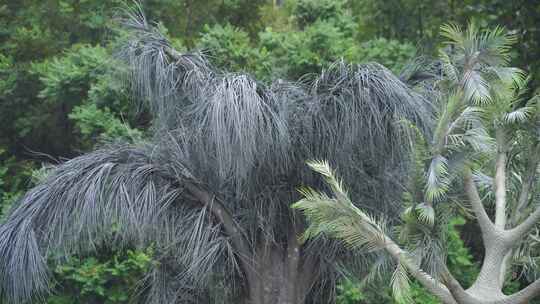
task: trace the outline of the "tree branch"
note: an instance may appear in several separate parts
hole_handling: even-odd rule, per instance
[[[528,218],[516,227],[508,231],[509,237],[510,235],[511,240],[516,241],[523,237],[526,234],[533,228],[537,225],[540,220],[540,207],[539,207],[531,214],[530,214]]]
[[[438,297],[444,304],[458,304],[447,287],[439,282],[434,278],[425,272],[417,265],[413,263],[406,257],[407,253],[397,245],[394,241],[387,237],[385,237],[386,244],[385,249],[396,261],[403,264],[407,269],[410,274],[417,280],[428,290],[434,295]]]
[[[494,190],[495,188],[495,226],[500,229],[504,229],[506,224],[506,157],[507,159],[506,150],[506,143],[504,130],[500,128],[496,130],[497,153],[495,167]]]
[[[447,287],[449,291],[456,300],[460,303],[473,303],[475,302],[473,297],[465,291],[461,285],[455,278],[448,269],[446,264],[443,264],[442,273],[442,278],[444,283]]]
[[[540,279],[538,279],[532,283],[525,288],[516,293],[512,295],[507,299],[508,301],[503,303],[527,303],[534,298],[538,296],[540,296]]]
[[[486,212],[479,196],[477,188],[472,178],[471,170],[467,167],[464,172],[464,181],[465,191],[468,198],[470,202],[478,222],[484,238],[490,235],[494,232],[494,226],[492,222]]]

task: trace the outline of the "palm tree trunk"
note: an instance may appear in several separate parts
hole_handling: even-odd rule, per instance
[[[291,242],[292,238],[286,247],[275,244],[266,244],[259,247],[258,254],[256,255],[255,268],[256,278],[247,283],[249,292],[249,299],[246,303],[253,304],[298,304],[305,303],[305,299],[314,278],[314,272],[312,267],[302,259],[296,238]]]

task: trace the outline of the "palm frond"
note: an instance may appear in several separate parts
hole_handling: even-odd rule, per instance
[[[341,240],[346,244],[352,248],[357,249],[361,248],[370,251],[378,250],[384,247],[386,237],[383,229],[381,225],[382,223],[353,205],[334,175],[326,162],[310,162],[310,167],[323,175],[333,191],[334,197],[330,197],[324,193],[319,192],[309,188],[305,188],[299,189],[304,198],[293,204],[292,208],[302,211],[309,221],[309,225],[304,235],[304,239],[313,238],[320,234],[324,233]]]
[[[506,65],[510,59],[510,53],[512,45],[518,41],[518,37],[512,34],[508,34],[503,27],[498,26],[493,29],[484,31],[482,34],[473,36],[474,38],[478,40],[478,45],[479,59],[484,63],[491,66]]]
[[[435,222],[435,212],[434,208],[430,205],[423,203],[416,206],[416,210],[418,213],[418,219],[423,223],[429,226],[433,226]]]
[[[481,105],[492,102],[492,99],[490,93],[490,84],[484,78],[480,72],[472,70],[464,72],[466,73],[463,76],[463,88],[465,96],[464,95],[465,99],[475,105]]]
[[[438,155],[433,158],[429,167],[426,178],[426,185],[425,194],[427,202],[434,202],[443,198],[449,188],[449,181],[448,177],[449,173],[447,159],[441,155]]]
[[[485,72],[490,73],[494,73],[499,80],[504,84],[510,85],[516,88],[523,88],[528,81],[525,72],[519,68],[502,66],[491,66],[487,67]]]
[[[526,106],[527,107],[522,107],[508,113],[504,114],[503,118],[503,122],[506,123],[510,124],[517,123],[523,123],[527,121],[531,116],[534,111],[534,109],[535,108]]]
[[[455,23],[448,23],[441,26],[441,36],[447,39],[448,39],[447,43],[454,45],[457,47],[463,48],[465,40],[464,34],[460,26]]]
[[[151,157],[154,149],[150,147],[112,146],[71,160],[54,168],[44,181],[22,198],[7,220],[0,228],[0,251],[2,255],[0,289],[2,296],[17,304],[47,293],[49,280],[46,259],[51,257],[60,261],[65,257],[74,254],[88,254],[104,248],[116,249],[135,246],[141,248],[153,245],[163,257],[175,256],[179,264],[187,267],[186,277],[199,282],[206,279],[210,268],[217,264],[211,260],[223,256],[222,248],[227,241],[221,238],[220,229],[212,228],[210,219],[199,208],[187,207],[194,202],[182,195],[182,176],[174,176]],[[185,236],[198,237],[196,247],[193,240]]]
[[[405,266],[400,262],[398,262],[395,270],[392,275],[391,280],[392,293],[397,303],[412,303],[412,299],[410,296],[410,280]]]

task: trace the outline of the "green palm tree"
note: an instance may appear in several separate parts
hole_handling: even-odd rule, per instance
[[[403,196],[404,209],[401,224],[391,230],[353,202],[326,162],[310,162],[309,166],[325,177],[332,196],[308,188],[301,191],[305,197],[293,206],[303,211],[310,224],[304,235],[308,240],[323,234],[341,240],[355,251],[376,251],[386,255],[395,268],[392,280],[393,293],[400,300],[409,300],[407,292],[409,275],[413,277],[444,303],[506,303],[525,303],[540,294],[540,280],[536,280],[538,253],[537,223],[540,219],[538,174],[540,157],[540,108],[537,95],[527,100],[526,79],[523,71],[509,66],[511,45],[516,39],[499,28],[489,31],[479,31],[472,23],[465,32],[453,24],[442,26],[442,34],[448,41],[446,47],[440,51],[440,61],[435,65],[441,68],[441,76],[422,81],[436,96],[436,117],[432,133],[415,130],[414,151],[411,161],[414,165],[409,173],[408,189]],[[446,267],[444,232],[445,223],[453,214],[465,211],[472,213],[478,223],[485,249],[485,254],[479,275],[471,286],[462,286]],[[510,273],[523,273],[532,284],[511,295],[505,295],[501,290]],[[414,124],[402,122],[414,130]]]
[[[48,259],[56,263],[73,254],[91,254],[99,249],[140,248],[153,247],[157,262],[137,291],[144,303],[321,303],[331,301],[335,283],[345,268],[361,271],[366,258],[344,250],[341,243],[322,237],[300,244],[296,235],[304,229],[304,220],[288,207],[300,197],[295,188],[303,184],[319,188],[323,184],[304,164],[305,159],[330,159],[346,178],[358,181],[350,186],[361,205],[393,218],[398,214],[399,185],[409,148],[395,120],[405,119],[419,125],[431,114],[427,101],[385,68],[377,64],[353,65],[337,62],[319,75],[299,82],[278,81],[262,84],[246,74],[230,73],[213,68],[199,53],[182,54],[173,49],[168,40],[135,9],[122,21],[128,35],[118,55],[131,67],[131,87],[153,115],[152,139],[135,144],[114,143],[56,166],[41,183],[31,190],[18,202],[5,223],[0,226],[0,294],[12,303],[40,300],[49,289]]]

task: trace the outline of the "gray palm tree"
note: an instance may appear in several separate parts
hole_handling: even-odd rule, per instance
[[[358,208],[326,162],[311,162],[310,166],[325,177],[333,196],[307,188],[303,190],[304,198],[293,206],[303,211],[311,222],[305,236],[309,239],[322,234],[342,240],[351,247],[385,252],[395,267],[391,285],[398,300],[408,300],[408,276],[413,277],[445,304],[510,304],[525,303],[540,295],[538,236],[540,183],[538,179],[540,156],[540,104],[537,96],[527,99],[524,94],[527,82],[523,71],[509,66],[511,45],[517,40],[499,28],[489,31],[480,31],[472,23],[465,32],[455,25],[447,25],[442,28],[442,35],[448,39],[448,48],[441,50],[439,65],[445,73],[433,82],[439,91],[434,131],[427,134],[418,129],[414,155],[415,169],[411,170],[408,190],[403,197],[405,208],[396,234],[364,209]],[[447,268],[444,228],[448,218],[457,213],[457,209],[466,209],[476,218],[485,250],[480,272],[471,286],[463,286]],[[524,275],[531,285],[511,295],[503,294],[503,287],[511,273]]]
[[[56,166],[41,183],[23,196],[0,229],[0,294],[11,303],[26,303],[31,300],[41,300],[51,286],[47,260],[60,263],[67,256],[89,254],[104,248],[112,249],[153,247],[157,262],[142,284],[138,294],[144,303],[317,303],[331,301],[336,280],[344,270],[362,270],[367,259],[376,259],[377,255],[350,253],[340,243],[322,236],[301,244],[296,236],[304,229],[304,220],[288,207],[300,197],[296,190],[299,185],[323,186],[321,179],[304,166],[305,159],[329,159],[340,174],[352,182],[349,186],[360,206],[393,219],[397,214],[401,178],[410,146],[402,128],[394,121],[407,120],[421,126],[431,116],[429,103],[384,67],[378,64],[350,65],[340,61],[318,75],[308,76],[300,82],[275,81],[269,84],[258,82],[249,75],[225,72],[212,67],[203,56],[197,53],[182,54],[173,49],[168,40],[135,9],[122,22],[129,35],[118,55],[131,67],[131,87],[153,114],[152,139],[135,144],[114,143]]]

